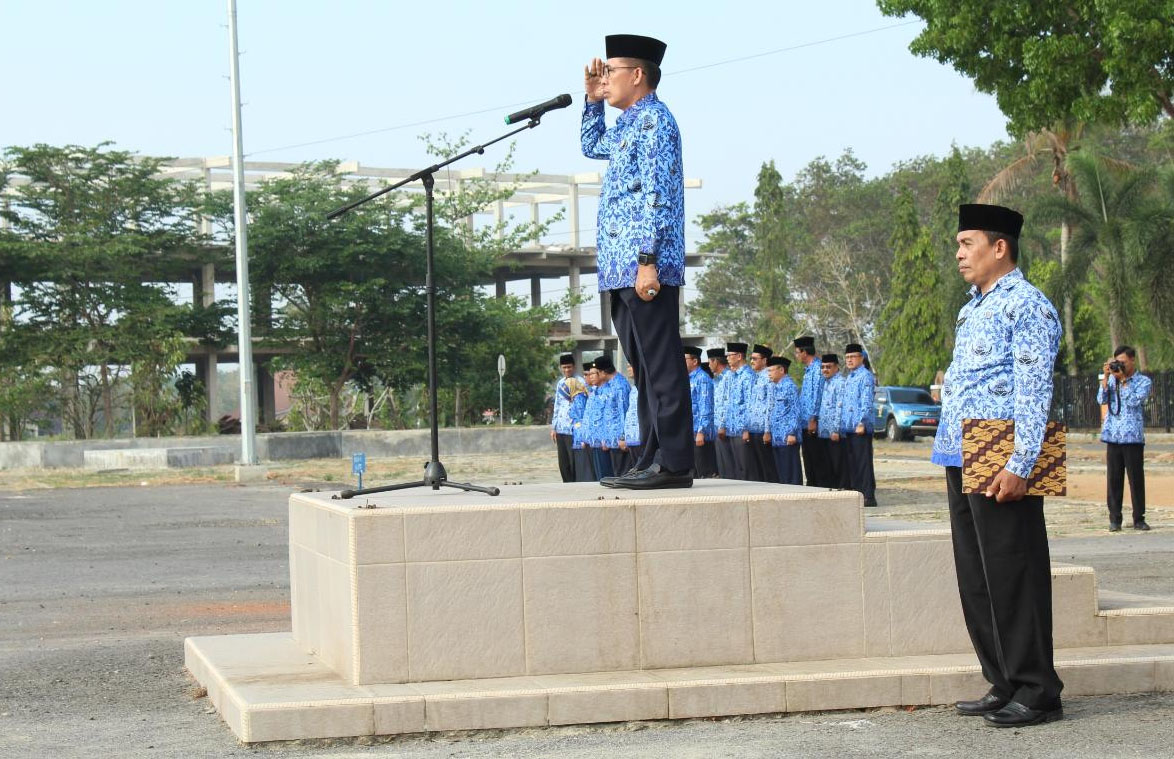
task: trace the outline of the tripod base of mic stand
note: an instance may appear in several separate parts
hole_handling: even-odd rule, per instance
[[[488,487],[465,483],[449,482],[443,465],[438,460],[432,460],[425,465],[425,472],[423,480],[377,487],[342,491],[333,497],[337,499],[349,499],[357,496],[420,487],[430,487],[435,490],[445,487],[474,492],[479,492],[494,496],[500,495],[500,490],[496,487]]]

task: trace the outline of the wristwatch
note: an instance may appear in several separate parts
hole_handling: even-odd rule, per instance
[[[654,253],[639,253],[637,259],[638,265],[656,265],[657,261],[657,255]]]

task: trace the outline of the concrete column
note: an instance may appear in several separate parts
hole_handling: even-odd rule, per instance
[[[498,299],[504,298],[506,294],[506,281],[504,275],[495,275],[495,294]]]
[[[200,303],[205,307],[212,306],[215,302],[215,265],[212,263],[204,263],[201,269],[201,284]],[[194,293],[193,301],[195,302],[196,298]]]
[[[494,210],[494,216],[495,222],[498,226],[496,235],[498,241],[502,241],[504,238],[504,227],[502,224],[505,215],[504,210],[505,209],[504,202],[505,201],[499,200],[495,203]]]
[[[611,301],[612,295],[610,291],[602,291],[599,293],[600,307],[600,322],[601,330],[604,335],[608,335],[612,334],[611,307]]]
[[[572,261],[569,266],[569,289],[573,296],[577,296],[580,292],[580,268],[577,262]],[[570,331],[572,335],[578,335],[582,333],[581,306],[576,302],[571,308],[570,313]]]
[[[567,204],[568,214],[568,219],[570,227],[570,244],[573,249],[578,249],[580,246],[580,238],[579,229],[580,225],[579,210],[579,194],[577,184],[572,181],[569,187]]]
[[[206,419],[213,424],[217,421],[216,411],[214,407],[214,400],[217,396],[219,379],[218,374],[218,355],[211,351],[204,361],[204,379],[206,406]]]
[[[531,306],[536,308],[542,305],[542,293],[541,291],[542,281],[541,277],[536,276],[531,278]]]

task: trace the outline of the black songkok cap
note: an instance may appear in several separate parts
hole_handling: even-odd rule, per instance
[[[765,358],[770,358],[773,354],[772,349],[765,345],[759,344],[755,344],[752,349],[752,353],[756,353]]]
[[[590,371],[595,368],[593,362],[587,362],[581,365],[584,372]]]
[[[780,366],[784,368],[784,370],[788,370],[791,362],[786,358],[782,356],[772,356],[767,359],[767,366]]]
[[[745,355],[748,347],[746,343],[738,342],[727,343],[726,350],[727,353],[736,352]]]
[[[566,354],[561,354],[559,360],[559,365],[571,365],[575,364],[573,354],[568,353]]]
[[[691,346],[684,346],[684,353],[695,357],[700,358],[702,351],[701,347]]]
[[[851,343],[846,345],[844,350],[845,354],[856,353],[864,353],[862,345],[857,343]]]
[[[593,363],[595,368],[608,373],[613,373],[616,371],[616,367],[610,355],[604,354],[595,359]]]
[[[832,363],[839,364],[839,357],[833,353],[824,354],[821,359],[821,363]]]
[[[1011,209],[996,205],[974,204],[964,204],[959,207],[959,221],[958,232],[977,230],[1000,233],[1018,239],[1024,222],[1024,217],[1019,213]]]
[[[663,59],[667,45],[663,42],[654,38],[638,35],[618,34],[605,37],[606,58],[633,58],[650,61],[659,66]]]
[[[813,337],[809,336],[802,336],[797,338],[792,342],[796,348],[806,348],[812,350],[815,348],[815,341]]]
[[[713,359],[725,356],[725,349],[718,347],[720,348],[711,348],[706,351],[707,358]]]

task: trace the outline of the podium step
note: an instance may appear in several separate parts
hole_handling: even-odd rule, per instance
[[[392,685],[351,685],[328,666],[299,647],[290,633],[190,637],[186,642],[186,665],[234,733],[245,743],[282,740],[703,717],[731,715],[945,704],[980,695],[987,688],[973,655],[955,654],[850,659],[429,682]],[[1055,651],[1056,667],[1065,684],[1065,696],[1174,691],[1174,643],[1061,649]]]

